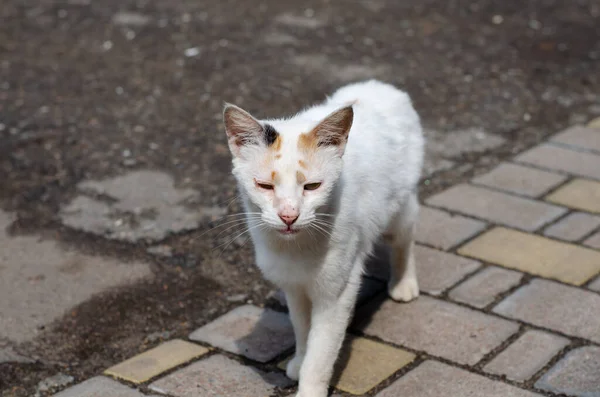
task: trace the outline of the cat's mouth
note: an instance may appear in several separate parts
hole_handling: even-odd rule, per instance
[[[295,234],[299,232],[299,229],[294,229],[290,226],[286,227],[288,228],[278,229],[279,233],[283,234],[284,235],[291,235]]]

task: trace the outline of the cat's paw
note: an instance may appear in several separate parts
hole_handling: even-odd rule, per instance
[[[301,356],[296,356],[290,361],[289,361],[286,367],[286,373],[287,377],[293,380],[298,380],[299,378],[299,374],[303,359],[303,357]]]
[[[328,389],[327,385],[322,387],[312,387],[308,388],[304,387],[304,388],[301,387],[297,394],[296,393],[295,397],[327,397],[328,393]]]
[[[394,300],[404,302],[408,302],[418,297],[419,295],[419,288],[417,280],[414,276],[411,278],[405,278],[397,283],[390,283],[388,286],[388,293],[390,297]]]

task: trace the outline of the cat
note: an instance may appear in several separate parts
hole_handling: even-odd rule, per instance
[[[391,274],[387,292],[395,301],[410,301],[419,295],[413,251],[413,237],[419,209],[417,187],[422,169],[424,140],[419,118],[408,95],[391,85],[373,80],[343,86],[323,103],[309,108],[290,118],[259,120],[235,105],[225,104],[223,118],[233,161],[233,171],[246,211],[246,222],[254,245],[256,261],[265,278],[284,290],[296,341],[295,357],[287,364],[286,376],[299,381],[297,397],[326,397],[332,373],[356,300],[365,261],[380,236],[385,235],[391,247]]]

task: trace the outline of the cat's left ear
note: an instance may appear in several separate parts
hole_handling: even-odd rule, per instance
[[[311,132],[311,133],[316,139],[317,146],[321,147],[328,146],[335,146],[338,150],[339,156],[343,155],[353,121],[354,114],[352,106],[347,106],[332,113],[319,123]]]
[[[264,128],[256,119],[247,112],[240,108],[232,104],[226,103],[224,108],[223,117],[228,140],[229,148],[234,156],[239,156],[242,146],[259,144],[261,138],[264,134]]]

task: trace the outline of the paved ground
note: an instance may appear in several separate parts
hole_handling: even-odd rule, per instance
[[[335,395],[432,397],[442,395],[457,396],[516,397],[555,396],[600,397],[600,125],[596,128],[573,127],[465,183],[458,184],[425,199],[417,235],[416,258],[423,295],[407,305],[388,300],[385,291],[387,262],[384,249],[370,267],[363,281],[358,307],[332,382]],[[140,397],[151,393],[176,397],[231,396],[293,396],[295,384],[285,377],[284,367],[294,348],[293,330],[285,310],[285,300],[277,294],[265,305],[241,305],[194,331],[185,340],[174,339],[107,369],[103,374],[58,393],[57,397],[92,397],[98,394]]]
[[[232,101],[260,115],[282,115],[319,99],[342,83],[375,76],[403,87],[411,94],[427,128],[428,159],[421,191],[424,199],[484,172],[566,126],[587,122],[600,114],[598,62],[600,55],[600,8],[596,2],[510,1],[450,2],[435,0],[413,4],[388,0],[332,2],[252,1],[170,1],[4,0],[0,6],[0,335],[0,395],[9,396],[43,395],[90,377],[123,360],[167,340],[183,337],[242,303],[262,305],[274,288],[263,282],[252,264],[252,252],[234,224],[225,224],[221,216],[239,211],[220,119],[222,100]],[[538,230],[548,218],[564,215],[565,191],[550,198],[552,205],[537,206],[474,187],[458,186],[445,197],[432,196],[436,207],[465,195],[503,202],[501,208],[518,208],[519,217],[485,207],[450,207],[454,212],[475,211],[472,218],[451,221],[452,230],[482,231],[482,220],[506,223],[529,232]],[[584,163],[587,171],[566,169],[570,173],[594,179],[594,157],[562,151],[552,146],[530,154],[529,164],[543,158],[564,158],[570,164]],[[595,219],[576,212],[546,233],[555,238],[571,238],[595,227]],[[435,249],[454,249],[453,234],[436,238]],[[591,259],[567,281],[578,282],[593,270]],[[551,184],[566,182],[558,175],[536,174],[530,178]],[[463,269],[476,270],[474,262],[454,262],[453,282]],[[508,284],[516,274],[490,271],[483,281],[500,277]],[[426,211],[433,224],[449,221],[445,212]],[[588,182],[574,181],[571,189],[594,190]],[[542,195],[546,190],[541,187],[518,194]],[[500,228],[500,238],[522,240]],[[504,170],[520,175],[523,169],[506,166]],[[474,245],[473,252],[489,251]]]

